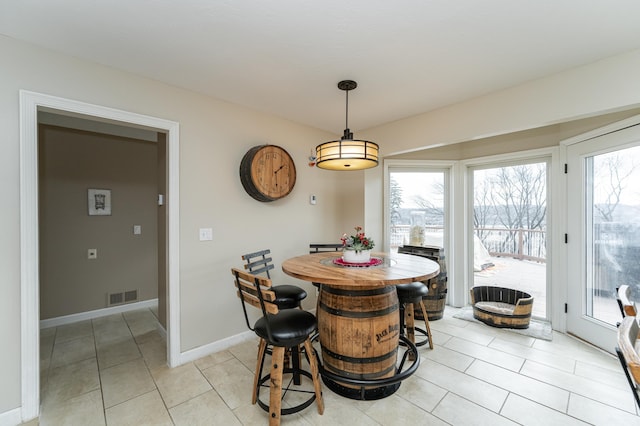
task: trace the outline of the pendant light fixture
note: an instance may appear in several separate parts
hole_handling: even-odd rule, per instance
[[[348,93],[357,87],[357,82],[350,80],[345,80],[338,83],[338,89],[346,91],[346,124],[343,136],[340,140],[325,142],[316,147],[316,165],[320,168],[332,170],[360,170],[374,167],[378,165],[378,154],[379,148],[377,144],[370,141],[353,139],[353,134],[348,127]]]

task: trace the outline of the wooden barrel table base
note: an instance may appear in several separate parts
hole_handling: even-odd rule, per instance
[[[332,373],[338,377],[356,380],[375,380],[393,377],[396,373],[396,366],[399,336],[399,304],[394,286],[383,286],[366,289],[345,289],[321,285],[317,314],[324,371]],[[358,386],[354,385],[334,383],[331,379],[325,383],[336,392],[345,396],[355,397],[362,393]],[[365,390],[366,399],[377,399],[385,397],[396,391],[399,384],[385,389],[373,387]]]

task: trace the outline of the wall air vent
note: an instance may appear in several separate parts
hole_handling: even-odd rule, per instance
[[[121,292],[113,293],[107,293],[107,307],[125,304],[134,302],[138,301],[138,289],[134,290],[130,290]]]
[[[136,290],[131,290],[129,291],[125,291],[124,294],[124,302],[126,303],[133,302],[138,300],[138,291]]]

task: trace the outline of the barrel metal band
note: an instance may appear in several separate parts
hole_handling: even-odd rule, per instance
[[[381,316],[385,316],[391,313],[397,312],[400,306],[396,303],[384,309],[372,311],[347,311],[343,309],[336,309],[332,307],[327,306],[323,301],[319,301],[320,309],[330,314],[342,317],[349,318],[372,318]]]
[[[391,351],[385,354],[379,356],[373,357],[362,358],[352,357],[341,354],[336,353],[330,350],[325,347],[322,347],[322,352],[328,356],[337,360],[357,364],[364,364],[375,363],[383,361],[396,356],[398,349],[397,347]]]
[[[322,285],[322,291],[331,294],[341,296],[361,297],[366,296],[370,296],[381,295],[396,292],[395,286],[386,286],[373,289],[358,290],[354,289],[343,289],[331,287],[327,285]]]
[[[338,370],[329,365],[325,364],[325,370],[328,370],[336,374],[338,374],[348,379],[352,379],[371,380],[380,378],[384,378],[396,370],[396,366],[392,365],[387,368],[383,370],[378,372],[365,374],[363,373],[355,373],[342,370]]]

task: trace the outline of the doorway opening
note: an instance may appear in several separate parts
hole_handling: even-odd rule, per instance
[[[39,257],[38,184],[38,112],[51,112],[166,133],[168,215],[167,232],[167,319],[167,357],[170,367],[180,364],[179,307],[179,133],[179,125],[175,122],[114,109],[27,91],[20,91],[20,188],[21,288],[21,347],[22,419],[27,420],[37,417],[39,413]]]

